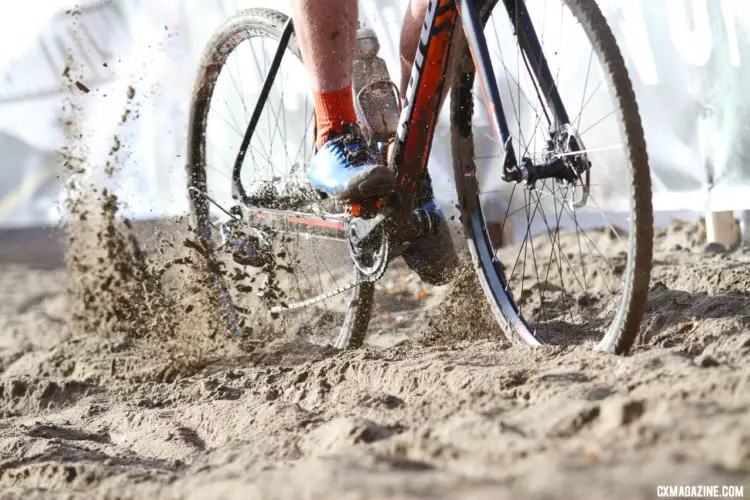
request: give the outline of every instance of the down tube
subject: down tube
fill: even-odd
[[[446,78],[454,30],[456,25],[457,11],[453,0],[433,0],[429,4],[412,68],[401,117],[399,122],[395,144],[391,162],[398,168],[397,186],[402,195],[405,207],[411,208],[418,181],[420,180],[427,165],[435,128],[439,115],[440,98],[448,79]]]
[[[518,169],[510,137],[508,126],[505,119],[497,83],[491,61],[482,23],[479,16],[474,0],[457,0],[458,6],[464,32],[479,80],[483,95],[498,143],[503,146],[504,157],[502,161],[506,171]]]

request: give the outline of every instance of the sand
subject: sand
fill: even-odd
[[[656,498],[658,485],[750,485],[750,250],[711,255],[699,252],[700,227],[677,221],[657,234],[651,294],[638,345],[627,358],[595,353],[582,346],[533,348],[509,344],[484,316],[486,308],[469,299],[479,317],[470,329],[448,328],[448,318],[466,314],[454,297],[471,289],[469,277],[457,287],[428,288],[398,264],[380,284],[372,331],[366,349],[342,353],[284,334],[236,340],[193,321],[141,322],[152,310],[118,325],[89,321],[88,330],[69,318],[83,296],[70,282],[76,270],[3,266],[0,274],[0,498],[276,498],[341,499]],[[121,327],[135,318],[136,329]]]

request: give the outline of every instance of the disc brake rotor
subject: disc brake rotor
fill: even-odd
[[[568,203],[575,209],[579,209],[586,205],[588,199],[590,187],[590,171],[591,165],[581,138],[578,134],[576,129],[571,124],[566,124],[555,131],[549,144],[550,148],[549,158],[560,158],[564,161],[568,168],[574,172],[580,188],[580,198],[576,201],[575,196],[576,190],[574,189],[570,199],[564,200]]]

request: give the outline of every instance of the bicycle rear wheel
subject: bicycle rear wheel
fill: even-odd
[[[371,313],[374,288],[372,283],[362,282],[352,288],[351,295],[339,294],[293,310],[288,307],[322,295],[356,281],[358,273],[350,257],[347,240],[324,237],[314,232],[275,232],[253,223],[245,210],[248,205],[259,210],[285,210],[335,219],[343,215],[344,207],[320,200],[307,180],[307,168],[313,151],[314,133],[314,114],[307,76],[294,35],[290,36],[278,65],[274,64],[274,56],[283,39],[288,17],[273,10],[258,8],[243,11],[226,20],[207,44],[197,76],[191,104],[188,152],[188,183],[192,216],[197,230],[223,269],[215,269],[217,287],[231,320],[246,317],[261,308],[280,312],[280,320],[285,332],[319,342],[332,341],[337,348],[358,347],[363,343]],[[233,188],[234,165],[256,105],[260,100],[262,109],[240,168],[242,193]],[[274,66],[277,72],[269,91],[264,98],[263,88],[266,77]],[[226,244],[222,238],[223,230],[235,244]]]
[[[648,293],[652,252],[653,221],[650,177],[646,145],[636,100],[624,61],[607,22],[593,0],[506,1],[485,3],[481,15],[512,144],[520,164],[540,165],[561,159],[571,174],[566,181],[553,178],[522,182],[502,182],[502,148],[492,131],[486,104],[474,105],[475,69],[464,37],[457,38],[456,65],[451,101],[452,141],[455,175],[463,220],[475,268],[495,314],[510,339],[532,344],[595,343],[597,349],[625,354],[637,336]],[[606,200],[608,211],[626,213],[614,224],[602,208]]]

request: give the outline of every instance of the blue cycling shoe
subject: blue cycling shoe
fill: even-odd
[[[367,150],[366,141],[357,125],[345,125],[341,133],[331,133],[323,147],[315,153],[309,168],[308,175],[313,188],[342,202],[357,202],[369,198],[385,195],[393,191],[395,184],[395,176],[387,166],[378,164]]]
[[[459,268],[460,261],[451,237],[447,222],[442,212],[435,203],[429,174],[425,172],[422,185],[417,197],[417,206],[423,209],[434,222],[435,226],[432,234],[424,237],[411,244],[402,254],[405,262],[410,269],[417,273],[421,280],[435,286],[444,285],[451,281]]]

